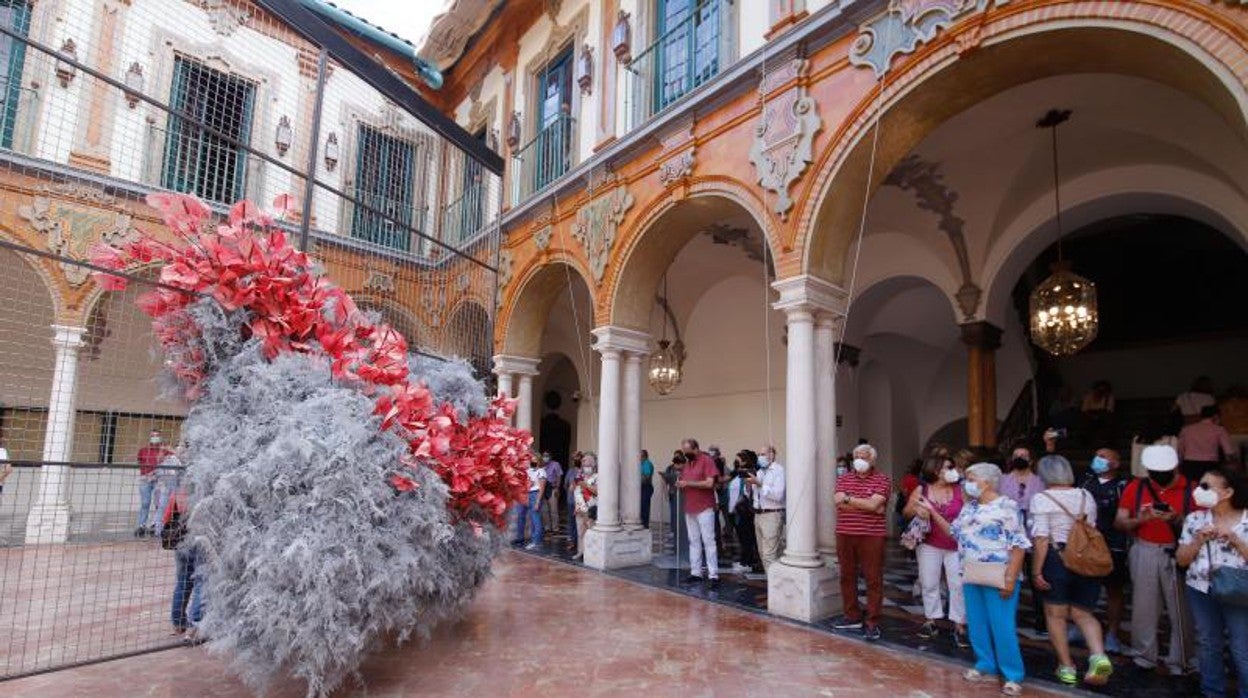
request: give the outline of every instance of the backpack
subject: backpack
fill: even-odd
[[[187,532],[185,523],[182,518],[182,512],[175,502],[170,502],[173,509],[170,521],[162,528],[161,535],[161,547],[165,550],[176,550],[179,546],[185,537]]]
[[[1102,533],[1094,526],[1088,523],[1086,515],[1082,513],[1082,504],[1088,493],[1081,489],[1081,514],[1077,517],[1047,492],[1040,493],[1060,508],[1073,522],[1065,547],[1060,552],[1062,561],[1068,570],[1085,577],[1105,577],[1113,571],[1113,560],[1107,543]]]

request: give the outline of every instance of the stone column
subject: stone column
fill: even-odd
[[[836,456],[838,449],[836,435],[836,415],[837,411],[835,383],[836,360],[835,355],[835,336],[841,319],[838,315],[824,312],[815,317],[814,351],[817,449],[816,455],[817,529],[817,545],[819,554],[824,557],[825,563],[834,564],[835,556],[835,508],[832,504],[836,473]]]
[[[1002,330],[984,321],[980,321],[961,325],[962,338],[968,349],[968,401],[967,405],[968,439],[971,449],[992,449],[996,448],[997,422],[995,363],[995,351],[1000,347]]]
[[[607,326],[594,329],[595,347],[602,360],[598,416],[598,520],[585,535],[585,564],[590,567],[606,569],[648,564],[651,558],[649,531],[624,528],[620,519],[622,425],[621,420],[621,363],[628,354],[642,354],[648,351],[648,334],[617,327]]]
[[[642,447],[641,421],[642,365],[645,354],[640,352],[628,352],[624,357],[622,421],[623,425],[620,456],[621,470],[621,513],[624,527],[631,530],[641,529],[641,505],[640,501],[641,481],[639,458]]]
[[[786,454],[782,460],[786,469],[786,550],[779,563],[772,566],[768,576],[768,608],[770,612],[811,623],[831,615],[839,608],[836,574],[824,562],[818,551],[818,507],[832,504],[819,501],[817,469],[818,458],[817,397],[814,323],[816,314],[844,315],[847,303],[845,291],[814,277],[800,276],[777,281],[772,286],[781,294],[775,308],[785,312],[788,329],[786,392]]]
[[[533,377],[537,375],[538,359],[505,355],[496,355],[493,359],[495,372],[499,377],[499,394],[510,396],[514,386],[516,390],[515,397],[517,401],[514,423],[517,428],[533,432]]]
[[[69,490],[72,471],[64,464],[71,459],[75,416],[76,384],[79,351],[84,345],[83,338],[86,328],[53,324],[54,368],[49,402],[41,471],[37,498],[28,515],[25,544],[62,543],[68,539],[70,511]]]

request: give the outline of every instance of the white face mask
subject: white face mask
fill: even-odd
[[[946,469],[943,474],[944,481],[951,484],[954,484],[960,481],[961,477],[959,472],[955,469]]]
[[[1220,499],[1218,492],[1211,489],[1198,488],[1193,491],[1193,498],[1197,506],[1205,508],[1211,508],[1217,505]]]
[[[871,464],[867,460],[860,458],[855,458],[853,461],[852,466],[857,473],[864,473],[871,468]]]
[[[758,459],[758,464],[760,468],[767,468],[770,464],[770,458],[764,455],[760,455]]]
[[[161,437],[157,436],[151,436],[149,439],[149,443],[154,444],[160,444],[161,442]]]

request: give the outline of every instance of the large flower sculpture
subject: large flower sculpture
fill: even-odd
[[[139,306],[150,317],[176,391],[191,405],[183,431],[192,491],[191,542],[204,554],[209,598],[204,625],[214,648],[232,653],[241,676],[260,690],[281,674],[305,678],[310,694],[326,694],[355,672],[363,655],[383,637],[427,633],[431,624],[456,612],[484,578],[504,525],[507,506],[526,495],[531,436],[508,425],[514,403],[501,397],[486,403],[464,363],[412,361],[404,336],[357,307],[348,294],[320,273],[305,253],[294,248],[278,224],[293,202],[280,196],[269,213],[246,201],[233,205],[226,220],[213,227],[211,210],[192,196],[161,193],[148,196],[174,236],[171,244],[147,236],[119,247],[93,247],[92,263],[114,273],[159,264],[158,284],[140,297]],[[123,276],[100,271],[96,281],[111,291],[126,288]]]

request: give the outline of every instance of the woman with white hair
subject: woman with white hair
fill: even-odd
[[[1016,614],[1019,597],[1019,579],[1025,552],[1032,547],[1022,525],[1017,503],[997,491],[1001,478],[1001,469],[990,463],[978,463],[967,468],[963,489],[969,499],[950,528],[958,544],[963,572],[963,590],[971,645],[976,658],[975,667],[966,671],[963,677],[970,682],[1004,679],[1002,695],[1020,696],[1025,670],[1016,632]]]
[[[1073,470],[1068,460],[1060,455],[1049,455],[1038,460],[1037,472],[1047,488],[1032,499],[1031,522],[1034,547],[1032,576],[1036,587],[1044,597],[1044,610],[1050,642],[1058,657],[1057,677],[1062,684],[1074,686],[1078,680],[1077,670],[1071,654],[1067,634],[1067,620],[1073,621],[1083,635],[1091,653],[1084,682],[1090,685],[1105,685],[1113,671],[1112,663],[1105,654],[1101,625],[1093,614],[1100,596],[1101,578],[1086,577],[1067,568],[1061,555],[1078,517],[1095,527],[1097,516],[1096,500],[1085,490],[1075,487]]]

